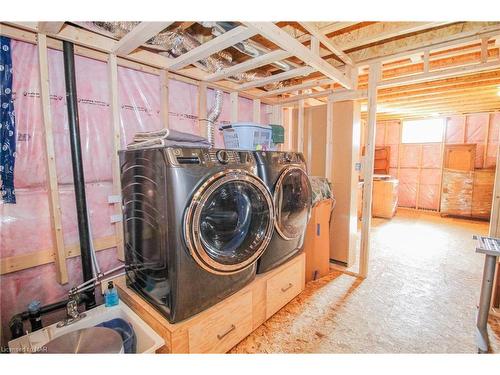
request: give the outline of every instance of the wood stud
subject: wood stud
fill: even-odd
[[[238,92],[231,92],[230,95],[231,112],[230,117],[231,123],[235,123],[238,122],[238,112],[239,108],[238,97]]]
[[[299,100],[298,105],[298,141],[297,139],[298,145],[298,152],[304,153],[304,100],[302,99],[303,100]]]
[[[375,146],[377,101],[377,85],[380,78],[381,71],[381,67],[380,63],[376,63],[370,67],[368,94],[368,109],[367,138],[365,148],[364,176],[363,195],[362,222],[360,249],[359,275],[364,278],[367,276],[369,259],[372,199],[373,177]]]
[[[58,182],[55,155],[55,151],[50,101],[49,73],[48,60],[47,37],[43,34],[38,34],[38,52],[39,66],[40,88],[41,105],[43,120],[43,128],[46,156],[46,165],[49,194],[49,204],[52,240],[55,248],[54,256],[57,281],[61,284],[66,284],[68,281],[68,274],[64,249],[64,242],[62,230],[62,218],[59,197]]]
[[[108,63],[109,90],[111,109],[111,120],[113,128],[113,155],[112,160],[113,182],[113,195],[121,195],[121,176],[118,152],[122,147],[120,120],[120,111],[118,95],[118,73],[117,56],[110,53]],[[114,222],[118,259],[124,261],[125,259],[124,251],[123,228],[123,221]],[[121,203],[116,203],[114,209],[114,214],[122,216]]]
[[[164,70],[160,70],[160,114],[162,126],[165,130],[169,128],[169,87],[168,89],[169,84],[168,71]]]

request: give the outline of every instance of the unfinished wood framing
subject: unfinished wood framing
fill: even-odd
[[[230,117],[231,123],[235,123],[238,122],[239,103],[239,99],[238,92],[231,92],[230,95],[230,102],[231,106]]]
[[[139,47],[150,39],[169,26],[174,22],[141,22],[133,29],[122,38],[118,42],[114,48],[113,52],[118,55],[122,56],[127,55]]]
[[[233,45],[247,39],[256,34],[257,33],[253,30],[243,26],[239,26],[197,47],[174,59],[168,64],[168,68],[172,70],[178,70],[186,66],[196,62]]]
[[[281,50],[276,50],[260,56],[232,66],[215,73],[208,75],[205,80],[211,82],[218,81],[228,77],[237,75],[237,74],[261,67],[262,66],[281,60],[291,56],[289,52]]]
[[[38,34],[38,49],[40,88],[41,107],[43,119],[43,128],[46,157],[46,163],[47,177],[49,192],[49,204],[52,241],[55,247],[54,257],[57,281],[61,284],[66,284],[68,281],[68,274],[64,249],[64,242],[62,230],[62,221],[60,204],[56,164],[55,157],[55,151],[50,103],[49,75],[48,62],[47,39],[46,35],[42,34]]]
[[[256,123],[260,123],[261,121],[261,101],[258,99],[254,99],[253,102],[253,122]]]
[[[300,22],[301,25],[315,38],[345,63],[349,65],[354,65],[354,63],[348,55],[344,53],[342,49],[330,41],[323,32],[312,23],[310,22]],[[319,45],[317,53],[319,54]]]
[[[63,21],[59,22],[39,22],[38,25],[38,31],[39,33],[48,34],[56,34],[61,30],[65,23],[66,22]]]
[[[363,278],[367,277],[368,269],[370,242],[371,216],[374,161],[375,149],[376,121],[377,103],[377,85],[380,78],[380,63],[375,63],[370,69],[368,92],[368,110],[367,135],[365,148],[364,175],[363,196],[362,221],[360,251],[359,274]]]
[[[303,61],[308,65],[319,71],[329,78],[334,80],[349,90],[352,86],[352,84],[348,78],[341,72],[335,68],[302,44],[273,23],[269,22],[245,22],[245,24],[281,48],[288,51]]]
[[[392,80],[384,80],[380,82],[380,87],[389,87],[407,84],[408,83],[415,83],[436,80],[442,78],[450,77],[469,74],[500,68],[500,61],[491,61],[493,62],[481,63],[470,66],[464,66],[442,70],[429,72],[427,73],[416,74],[412,76],[390,79]]]
[[[168,80],[169,82],[168,75],[168,71],[162,70],[160,73],[160,114],[162,126],[165,130],[169,128],[169,95]]]
[[[306,89],[319,86],[331,84],[335,81],[328,79],[314,79],[297,85],[287,86],[279,89],[268,91],[265,93],[260,95],[259,97],[263,98],[267,97],[274,96],[286,93],[291,93],[298,90]]]
[[[244,90],[255,87],[261,87],[273,82],[282,81],[291,78],[303,76],[307,76],[315,70],[313,68],[306,66],[307,67],[302,67],[283,72],[278,74],[245,83],[238,86],[237,87],[238,90]]]
[[[113,156],[112,160],[113,182],[113,194],[116,195],[121,196],[121,176],[118,152],[122,147],[120,123],[120,110],[118,96],[118,71],[117,58],[115,54],[109,54],[108,66],[109,88],[111,115],[111,119],[113,127]],[[114,223],[117,250],[118,260],[125,261],[124,249],[123,228],[123,221],[119,221]],[[120,203],[115,203],[114,211],[117,216],[122,217],[121,200]]]
[[[294,151],[295,149],[294,145],[293,144],[293,131],[294,113],[294,109],[292,108],[288,108],[287,110],[286,108],[287,118],[287,130],[286,128],[287,133],[285,138],[286,142],[286,150],[289,151]]]
[[[206,138],[208,137],[207,130],[207,88],[206,84],[200,84],[198,88],[198,119],[200,136]]]
[[[304,100],[299,100],[298,105],[298,128],[297,151],[303,153],[304,151]]]
[[[272,106],[271,123],[281,124],[283,107],[288,111],[288,149],[293,149],[293,107],[298,108],[297,150],[304,152],[304,107],[325,103],[316,99],[327,98],[326,176],[331,178],[332,171],[328,167],[332,157],[333,102],[344,100],[367,100],[368,136],[366,159],[360,267],[360,275],[366,277],[368,271],[372,168],[376,118],[383,119],[424,117],[431,112],[438,112],[442,115],[469,112],[488,112],[500,109],[500,100],[496,92],[500,83],[500,55],[498,43],[500,24],[468,25],[463,22],[403,22],[392,25],[378,22],[356,27],[357,22],[339,22],[320,27],[310,21],[301,23],[308,33],[299,28],[291,35],[282,27],[270,22],[248,22],[225,33],[176,58],[169,58],[143,48],[143,43],[174,22],[142,22],[119,41],[64,22],[18,22],[2,25],[2,34],[38,45],[40,65],[40,96],[42,101],[49,190],[49,197],[54,248],[36,252],[31,259],[14,257],[2,265],[2,273],[55,261],[59,283],[67,282],[66,257],[75,255],[63,242],[50,111],[50,96],[48,84],[47,48],[62,50],[61,40],[75,43],[75,54],[108,62],[110,82],[110,101],[114,134],[113,179],[113,194],[120,194],[119,169],[116,151],[121,148],[117,79],[117,65],[124,66],[160,76],[161,120],[164,127],[168,128],[168,79],[172,78],[198,86],[200,133],[206,137],[207,86],[230,92],[231,122],[238,122],[238,96],[253,99],[253,121],[260,122],[262,102]],[[258,34],[275,45],[261,56],[241,62],[212,74],[189,65]],[[235,83],[226,79],[257,68],[271,72],[271,76],[251,82]],[[117,245],[119,257],[123,259],[122,222],[115,224],[115,236],[102,247],[112,242]],[[266,91],[257,88],[271,83],[294,78],[293,84],[276,90]],[[281,72],[275,67],[265,66],[284,59],[292,60],[294,68]],[[498,226],[498,185],[492,211],[492,226]],[[370,74],[360,74],[358,90],[352,73],[362,69],[370,65]],[[180,27],[185,29],[192,26],[194,22],[184,22]],[[116,214],[121,213],[120,206],[115,204]],[[308,93],[292,94],[309,88]],[[485,146],[483,160],[488,155]]]
[[[0,275],[6,274],[19,271],[30,268],[53,263],[56,261],[55,254],[55,248],[51,248],[25,254],[2,258],[0,264]],[[101,251],[116,247],[117,244],[115,235],[92,239],[96,251]],[[80,255],[80,247],[79,243],[70,245],[66,245],[64,249],[65,258],[75,257]]]
[[[325,177],[330,181],[332,181],[333,145],[334,140],[333,139],[333,99],[330,95],[328,98],[327,104],[326,127],[326,133],[325,146],[326,144],[325,151],[326,149],[325,158]]]

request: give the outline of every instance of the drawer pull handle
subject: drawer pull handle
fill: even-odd
[[[285,292],[290,289],[293,285],[292,283],[289,283],[287,287],[281,288],[281,291],[284,292]]]
[[[231,332],[236,329],[235,325],[233,323],[230,328],[224,333],[222,335],[218,334],[217,333],[217,337],[220,341],[221,340]]]

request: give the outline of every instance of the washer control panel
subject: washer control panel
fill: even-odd
[[[253,164],[254,161],[252,153],[248,151],[242,151],[222,149],[208,149],[186,148],[168,148],[167,153],[170,163],[177,165],[208,165],[219,164],[223,165],[230,164]]]

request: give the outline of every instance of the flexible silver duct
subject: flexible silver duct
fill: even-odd
[[[160,54],[175,58],[201,45],[201,42],[194,36],[180,29],[163,31],[147,41],[147,45],[160,50]],[[104,32],[118,38],[121,38],[139,24],[139,22],[91,22],[84,25],[96,31]],[[195,65],[207,71],[212,73],[220,71],[233,65],[232,56],[228,51],[221,51],[195,63]],[[207,115],[207,138],[213,147],[215,140],[215,124],[221,113],[223,101],[223,92],[220,90],[215,90],[215,100]],[[248,82],[264,78],[270,76],[269,72],[262,73],[254,69],[253,71],[238,73],[231,77],[240,82]],[[250,41],[245,41],[233,46],[247,55],[258,56],[264,52],[261,48],[256,48],[254,43],[250,43]],[[213,29],[213,33],[222,33],[233,27],[232,23],[214,23],[210,25]],[[270,90],[280,88],[284,86],[284,82],[276,82],[263,87]],[[278,66],[285,71],[291,68],[289,64],[280,62]]]
[[[223,92],[220,90],[215,90],[215,94],[214,103],[210,109],[207,118],[207,138],[213,148],[215,144],[215,123],[220,115],[222,109],[223,101]]]

